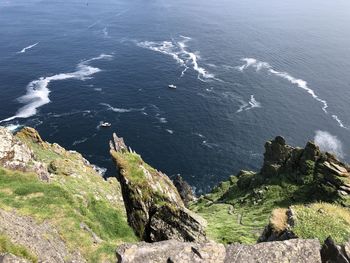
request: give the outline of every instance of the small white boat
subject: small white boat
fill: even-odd
[[[103,124],[102,122],[100,126],[103,127],[111,127],[111,123],[105,122],[103,122]]]
[[[177,87],[175,85],[171,84],[167,86],[171,89],[176,89]]]

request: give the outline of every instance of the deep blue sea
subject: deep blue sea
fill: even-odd
[[[315,140],[324,149],[332,151],[345,161],[350,161],[350,0],[344,0],[205,0],[83,0],[0,0],[0,116],[1,124],[12,128],[24,125],[35,127],[47,141],[59,143],[66,148],[79,151],[94,164],[107,169],[106,176],[112,176],[116,174],[109,156],[108,143],[113,131],[124,138],[128,145],[152,165],[170,176],[181,174],[198,192],[207,191],[217,183],[242,169],[258,169],[262,164],[265,141],[281,134],[289,144],[303,146],[309,140]],[[112,123],[111,129],[98,127],[103,120]],[[169,84],[177,85],[177,89],[168,89]]]

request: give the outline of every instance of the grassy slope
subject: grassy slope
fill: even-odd
[[[336,243],[341,244],[348,241],[350,236],[350,212],[348,208],[345,208],[338,205],[326,203],[315,203],[308,206],[304,206],[300,205],[292,206],[293,211],[296,215],[296,224],[293,230],[297,235],[306,238],[311,238],[316,237],[323,242],[330,235]]]
[[[322,242],[326,234],[334,236],[337,241],[344,241],[344,237],[350,237],[349,231],[345,231],[347,224],[337,213],[332,218],[328,212],[321,217],[310,211],[302,213],[301,211],[306,211],[304,204],[310,203],[322,199],[313,182],[308,175],[301,176],[304,181],[300,182],[296,182],[291,175],[268,179],[261,178],[259,174],[247,173],[240,177],[231,177],[229,181],[222,183],[217,187],[210,194],[203,196],[196,202],[191,205],[191,209],[205,218],[208,222],[207,232],[210,238],[219,242],[228,243],[237,242],[250,244],[255,243],[262,232],[265,226],[269,224],[269,219],[273,210],[277,208],[287,208],[291,205],[295,205],[299,217],[300,217],[298,226],[295,231],[300,237],[307,238],[319,238]],[[344,207],[341,214],[347,214],[347,219],[350,215],[350,211]],[[328,224],[324,229],[317,227],[328,220]],[[333,205],[333,210],[341,207]],[[337,234],[343,231],[343,235]]]
[[[10,241],[6,235],[2,234],[0,234],[0,254],[3,253],[10,253],[21,258],[23,258],[35,263],[38,262],[36,255],[35,255],[29,251],[24,247],[19,245],[14,244]]]
[[[47,220],[53,224],[58,230],[61,236],[66,242],[69,248],[73,250],[78,247],[83,255],[91,261],[96,261],[105,257],[113,259],[114,250],[117,244],[126,241],[134,241],[135,239],[133,232],[129,227],[122,213],[103,200],[97,200],[92,194],[85,204],[82,204],[81,200],[76,198],[74,194],[58,183],[45,183],[38,180],[36,175],[16,172],[0,169],[0,184],[2,188],[0,191],[0,207],[3,209],[10,209],[15,208],[18,213],[25,215],[32,216],[39,222]],[[79,227],[81,222],[87,224],[98,236],[104,240],[101,244],[94,244],[90,234]]]
[[[91,166],[85,164],[80,154],[67,151],[59,146],[43,142],[38,142],[24,132],[20,132],[16,136],[33,150],[37,161],[45,163],[54,174],[49,183],[39,180],[36,174],[9,171],[0,167],[0,207],[4,209],[14,209],[21,214],[34,217],[39,222],[47,220],[54,225],[67,245],[72,251],[78,248],[83,256],[91,262],[115,261],[114,251],[117,245],[124,242],[138,241],[136,237],[127,223],[125,210],[121,195],[120,186],[115,178],[105,181]],[[80,228],[80,223],[84,223],[104,241],[98,244],[94,244],[90,233]]]

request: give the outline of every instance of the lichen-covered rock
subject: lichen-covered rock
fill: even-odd
[[[224,262],[226,254],[224,245],[215,243],[202,243],[202,244],[186,242],[181,242],[174,240],[169,240],[150,244],[143,242],[135,244],[126,244],[119,247],[116,252],[118,260],[118,263],[157,263],[180,262],[184,263],[187,262],[197,262],[220,263]]]
[[[26,170],[27,164],[33,159],[33,153],[30,148],[18,139],[6,128],[0,126],[0,165],[7,168],[12,169]]]
[[[320,263],[321,259],[320,252],[321,246],[318,240],[290,239],[292,240],[260,243],[255,245],[245,245],[239,244],[229,245],[227,248],[225,263],[244,263],[279,263],[283,262],[304,263]]]
[[[133,228],[136,234],[145,241],[152,242],[173,239],[184,241],[204,241],[206,238],[203,223],[204,220],[192,214],[185,206],[176,188],[170,179],[163,173],[154,169],[144,162],[141,157],[131,150],[128,150],[122,138],[117,137],[114,133],[114,141],[110,143],[112,157],[116,164],[119,171],[119,178],[121,186],[129,223]]]
[[[49,173],[45,164],[36,159],[35,155],[30,147],[19,138],[11,133],[7,128],[0,126],[0,166],[10,169],[31,172],[35,172],[39,177],[44,180],[49,180]],[[34,129],[30,128],[25,128],[21,130],[26,133],[28,130],[28,134],[33,137],[35,141],[41,143],[42,141],[38,133]]]
[[[268,178],[287,175],[300,183],[308,183],[313,182],[319,195],[324,196],[324,198],[334,199],[334,196],[338,196],[340,199],[350,199],[350,168],[345,164],[340,162],[333,154],[321,152],[318,146],[312,142],[308,142],[304,148],[295,148],[287,145],[282,137],[278,136],[273,141],[268,141],[265,145],[264,163],[260,173],[263,177]],[[346,200],[343,202],[346,206]]]
[[[264,162],[263,166],[261,170],[261,174],[268,176],[275,176],[278,174],[280,167],[284,164],[291,154],[293,148],[286,144],[285,140],[282,136],[277,136],[274,140],[270,141],[267,141],[265,145]]]
[[[318,240],[310,240],[294,239],[282,242],[269,242],[252,245],[233,244],[226,246],[216,243],[190,243],[174,241],[174,240],[159,242],[151,244],[147,243],[130,244],[126,244],[119,247],[116,252],[119,263],[164,263],[173,262],[190,263],[194,262],[213,263],[279,263],[283,262],[304,263],[321,263],[321,257],[320,252],[321,246]]]

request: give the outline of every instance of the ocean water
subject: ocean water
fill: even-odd
[[[346,0],[327,1],[323,0],[264,0],[209,0],[205,1],[135,0],[74,0],[66,1],[44,0],[2,0],[0,5],[0,124],[15,128],[21,125],[35,126],[45,139],[81,153],[94,164],[107,169],[106,176],[112,176],[116,173],[108,153],[108,142],[114,130],[121,137],[149,163],[170,176],[180,174],[199,192],[207,191],[217,183],[242,169],[258,169],[262,164],[265,141],[281,134],[289,144],[303,146],[309,140],[315,140],[322,148],[333,152],[346,162],[350,161],[350,3]],[[113,124],[108,130],[98,127],[103,120]],[[177,90],[168,89],[169,84],[177,85]]]

